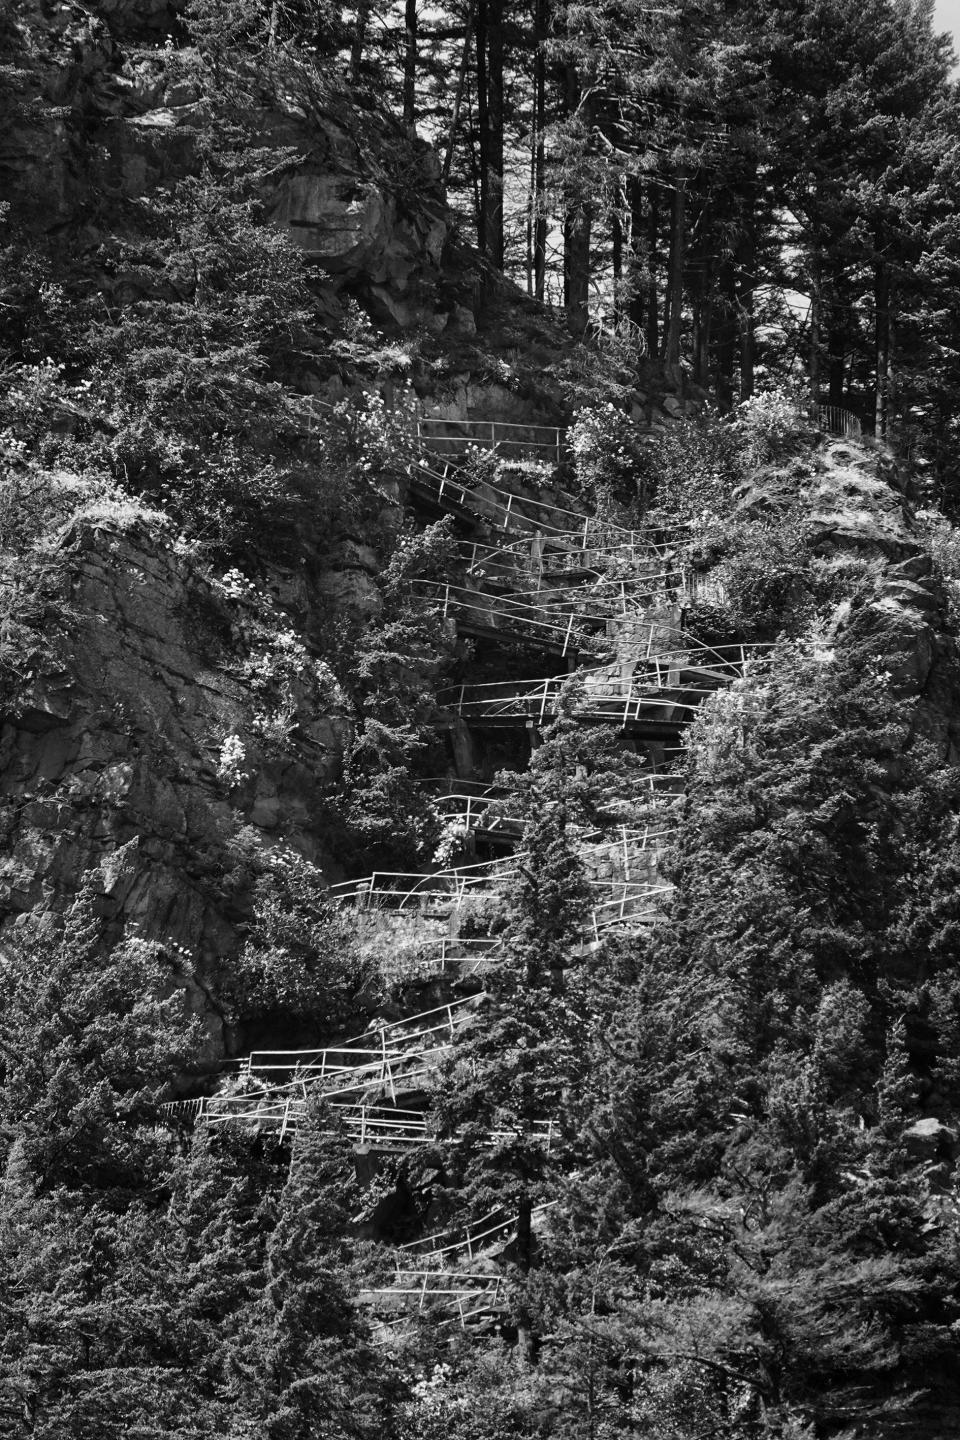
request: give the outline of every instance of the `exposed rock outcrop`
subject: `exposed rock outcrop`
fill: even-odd
[[[136,858],[115,878],[103,877],[103,910],[120,931],[183,946],[195,959],[201,978],[236,950],[245,897],[226,892],[227,848],[240,823],[257,827],[265,844],[282,843],[321,863],[328,860],[318,802],[321,786],[338,772],[351,724],[335,683],[308,675],[294,686],[295,711],[285,743],[269,745],[262,737],[265,704],[262,660],[251,660],[242,611],[164,536],[145,524],[85,521],[67,531],[58,554],[70,617],[29,680],[0,694],[3,857],[0,861],[0,912],[12,923],[20,911],[61,906],[106,854],[137,838]],[[223,765],[226,738],[238,741],[243,764]]]

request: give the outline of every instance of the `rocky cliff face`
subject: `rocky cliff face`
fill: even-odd
[[[45,649],[35,655],[30,675],[0,695],[3,853],[0,862],[0,909],[13,924],[19,912],[62,905],[90,870],[102,875],[103,910],[115,930],[180,946],[194,958],[201,986],[236,949],[246,898],[226,885],[231,840],[241,823],[256,827],[265,845],[284,844],[320,863],[330,863],[318,798],[322,785],[337,774],[351,729],[344,700],[331,678],[304,664],[288,690],[294,704],[283,736],[271,711],[269,644],[244,592],[212,581],[156,526],[107,518],[78,521],[62,536],[54,556],[60,598],[68,618],[57,630],[47,629]],[[107,857],[130,840],[138,842],[131,862],[114,875]]]
[[[252,826],[266,845],[284,843],[340,878],[325,828],[322,791],[338,773],[351,732],[347,702],[327,675],[298,660],[316,650],[334,610],[375,611],[377,557],[361,535],[348,538],[313,571],[274,566],[262,584],[281,602],[272,628],[246,582],[226,586],[203,571],[163,528],[138,517],[88,516],[60,536],[52,555],[63,626],[48,629],[16,684],[0,693],[0,922],[10,924],[28,910],[60,907],[89,871],[100,871],[103,909],[116,930],[181,945],[196,961],[199,1006],[204,984],[239,946],[246,899],[229,885],[231,841],[241,826]],[[563,418],[546,385],[531,396],[517,376],[544,369],[568,346],[559,326],[515,296],[500,295],[500,332],[514,340],[526,324],[529,346],[492,371],[476,346],[475,268],[453,275],[448,267],[451,225],[434,156],[393,121],[361,107],[320,117],[292,106],[260,116],[263,143],[297,152],[269,198],[272,223],[286,227],[315,266],[334,329],[349,296],[385,324],[451,340],[444,390],[424,384],[421,403],[451,419],[471,413],[527,423]],[[0,132],[0,181],[51,238],[90,249],[98,243],[97,194],[134,199],[187,173],[195,161],[198,91],[161,51],[132,53],[124,39],[133,12],[119,2],[100,19],[66,8],[50,18],[43,106],[19,113]],[[873,630],[892,676],[914,703],[915,727],[952,761],[960,759],[959,680],[943,590],[911,525],[901,489],[882,456],[837,441],[805,476],[795,495],[824,562],[865,561],[860,594],[838,608],[834,625]],[[702,405],[703,392],[673,393],[651,363],[632,399],[636,420],[656,426]],[[330,355],[303,379],[305,390],[339,380]],[[742,500],[744,517],[783,500],[762,488]],[[161,36],[167,10],[160,3],[142,8],[143,25]],[[108,856],[134,840],[136,860],[116,871]],[[285,663],[286,709],[278,706],[275,679]],[[529,497],[521,475],[511,483],[520,508]],[[621,650],[634,643],[624,627]]]
[[[79,6],[34,11],[30,24],[47,41],[42,54],[30,57],[35,73],[23,85],[24,95],[41,89],[42,102],[17,103],[16,86],[0,137],[0,178],[5,195],[49,234],[66,234],[82,247],[96,244],[105,209],[172,183],[196,168],[198,135],[208,121],[196,51],[162,44],[174,17],[164,0],[139,8],[117,0],[94,13]],[[289,156],[266,199],[268,213],[331,279],[332,305],[342,290],[361,298],[376,318],[403,326],[426,324],[442,329],[446,318],[436,303],[436,283],[451,222],[435,153],[392,118],[345,95],[333,76],[328,96],[286,94],[272,102],[266,96],[247,122],[263,147]]]
[[[911,475],[884,448],[839,438],[825,442],[808,465],[786,470],[773,482],[762,482],[744,495],[738,514],[748,518],[790,508],[801,522],[824,575],[834,575],[839,590],[846,593],[836,606],[830,630],[835,637],[848,630],[870,643],[901,698],[911,708],[913,732],[931,742],[939,758],[955,765],[960,759],[960,679],[956,627],[946,587],[914,519]]]
[[[837,632],[850,626],[859,636],[874,638],[878,655],[897,690],[912,706],[914,732],[931,740],[939,757],[954,765],[960,762],[960,671],[956,638],[943,580],[936,574],[933,561],[912,521],[908,478],[884,451],[838,440],[827,445],[821,462],[802,495],[803,511],[820,554],[829,562],[859,559],[873,565],[872,583],[863,580],[861,594],[840,604],[834,621]]]

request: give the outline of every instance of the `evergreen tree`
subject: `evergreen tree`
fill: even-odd
[[[265,1292],[260,1312],[257,1365],[250,1377],[254,1398],[261,1397],[263,1431],[274,1440],[308,1440],[320,1431],[334,1440],[370,1440],[389,1431],[390,1379],[386,1360],[374,1349],[357,1298],[359,1274],[349,1238],[358,1200],[353,1158],[332,1110],[320,1103],[309,1106],[298,1124],[288,1179],[279,1198],[276,1220],[267,1247]]]
[[[166,1144],[153,1131],[157,1103],[175,1075],[187,1067],[199,1049],[200,1032],[159,946],[132,941],[105,950],[97,912],[93,877],[60,918],[31,917],[13,933],[0,975],[0,1053],[2,1060],[0,1111],[13,1150],[40,1186],[138,1191],[158,1184]]]

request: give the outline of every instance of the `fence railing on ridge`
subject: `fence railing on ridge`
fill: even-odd
[[[543,723],[557,712],[560,699],[573,693],[570,713],[577,719],[617,723],[625,727],[633,720],[639,720],[644,710],[670,707],[673,711],[694,713],[704,697],[742,673],[747,661],[770,647],[734,645],[652,654],[640,662],[630,676],[612,674],[613,665],[532,680],[463,683],[438,692],[437,700],[442,710],[487,723],[518,721]]]
[[[549,458],[554,465],[562,463],[566,433],[565,428],[525,422],[509,422],[481,419],[464,419],[421,416],[416,419],[416,437],[418,444],[442,454],[461,454],[470,449],[499,450],[506,455],[509,450],[523,455],[532,453],[535,458]]]
[[[835,405],[818,403],[812,407],[812,417],[819,428],[827,433],[853,439],[861,439],[863,435],[863,427],[861,419],[847,408]]]
[[[682,575],[673,577],[647,577],[630,586],[625,581],[608,596],[587,593],[581,605],[539,602],[535,591],[529,592],[532,598],[522,599],[509,595],[490,594],[454,583],[439,581],[413,581],[416,593],[429,597],[440,607],[441,618],[453,617],[465,633],[517,632],[565,656],[572,650],[585,650],[598,656],[612,649],[608,628],[612,622],[630,620],[643,623],[643,600],[653,602],[668,595],[667,584],[671,578],[682,583]],[[651,578],[664,579],[664,589],[651,588]]]

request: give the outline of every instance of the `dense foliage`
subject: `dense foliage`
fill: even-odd
[[[74,621],[70,558],[84,527],[142,532],[190,576],[210,613],[224,693],[251,700],[249,730],[208,736],[205,777],[218,815],[184,863],[240,939],[209,981],[180,947],[125,935],[121,900],[137,841],[115,847],[67,902],[56,886],[80,850],[43,775],[15,804],[36,816],[36,891],[0,915],[0,1435],[15,1440],[260,1440],[916,1440],[960,1432],[957,1129],[960,1118],[960,781],[951,726],[925,740],[931,705],[955,702],[960,541],[939,510],[917,517],[892,450],[826,449],[810,397],[872,417],[882,440],[919,428],[947,500],[955,500],[956,94],[926,0],[566,5],[542,0],[513,14],[500,0],[348,7],[317,0],[189,0],[152,20],[127,6],[65,7],[54,16],[19,1],[0,6],[0,121],[14,139],[0,157],[11,195],[0,204],[0,755],[15,758],[14,727],[57,730],[55,711],[30,710],[33,687]],[[672,770],[617,725],[582,723],[583,675],[566,678],[552,724],[530,725],[529,768],[505,770],[500,806],[521,833],[508,885],[455,936],[428,903],[361,914],[332,902],[328,876],[426,870],[446,845],[436,786],[464,729],[440,701],[447,681],[524,673],[530,657],[513,631],[457,638],[443,590],[465,549],[455,519],[401,509],[413,481],[411,357],[432,346],[439,374],[501,382],[469,325],[522,300],[508,278],[562,304],[580,347],[564,376],[571,412],[561,498],[584,509],[584,537],[648,522],[685,645],[765,644],[701,709]],[[416,207],[413,126],[440,140],[452,195],[476,226],[483,260],[431,280],[477,302],[459,338],[403,334],[375,308],[377,279],[338,286],[274,219],[277,188],[305,162],[298,137],[388,142],[395,208]],[[298,1071],[283,1093],[281,1123],[192,1124],[220,1040],[313,1043],[467,994],[475,1007],[449,1052],[429,1054],[424,1143],[376,1153]],[[131,179],[101,142],[117,95],[145,84],[190,122]],[[628,830],[670,826],[670,850],[655,863],[659,924],[599,925],[596,890],[630,864]],[[254,761],[301,779],[327,850],[311,860],[250,818]],[[397,1244],[439,1235],[498,1305],[417,1307]],[[393,983],[396,955],[418,924],[427,938],[487,943],[484,980]],[[64,135],[64,210],[45,214],[15,152]],[[317,712],[342,727],[342,765],[311,789],[302,723]],[[487,504],[507,469],[484,453],[460,477]],[[543,461],[513,464],[517,495],[551,493]],[[544,533],[526,530],[517,550],[541,593]],[[873,502],[896,513],[897,534],[843,523]],[[671,398],[677,419],[650,435],[645,385]],[[628,546],[596,589],[644,579]],[[683,415],[693,379],[713,389],[717,408]],[[498,1242],[475,1253],[462,1240],[494,1218]],[[226,1077],[226,1099],[258,1094],[250,1073]],[[224,1028],[213,1037],[194,1012],[206,1001]],[[64,833],[45,851],[40,822]]]

